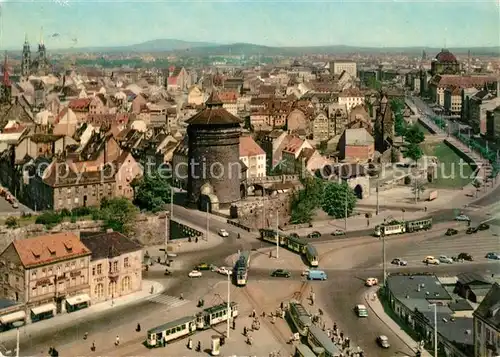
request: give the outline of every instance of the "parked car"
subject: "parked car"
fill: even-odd
[[[482,223],[478,225],[477,230],[481,231],[486,230],[488,230],[490,228],[489,224],[485,223]]]
[[[469,261],[473,261],[473,257],[468,253],[464,252],[462,252],[458,254],[457,259],[460,260]]]
[[[470,221],[470,220],[469,216],[462,214],[455,217],[456,222],[457,221]]]
[[[313,232],[309,234],[308,233],[308,238],[319,238],[321,237],[321,233],[317,231],[315,231]]]
[[[291,274],[287,271],[282,269],[278,269],[274,271],[271,274],[272,277],[279,277],[290,278],[291,276]]]
[[[224,229],[220,229],[218,233],[220,235],[218,236],[225,237],[229,237],[229,233]]]
[[[451,264],[453,263],[453,259],[448,257],[444,255],[441,255],[439,258],[439,262],[442,263]]]
[[[428,257],[424,258],[423,263],[428,264],[439,265],[440,263],[438,259],[437,259],[433,256],[426,256]]]
[[[450,236],[458,234],[458,230],[451,228],[450,228],[446,231],[445,235],[448,236]]]
[[[345,232],[342,230],[338,229],[333,232],[332,233],[333,236],[338,236],[345,235]]]
[[[211,268],[211,266],[209,264],[205,263],[201,263],[199,264],[193,269],[199,271],[206,270],[210,270]]]
[[[371,287],[372,286],[378,285],[378,279],[376,278],[367,278],[365,282],[365,286]]]
[[[472,234],[477,233],[478,229],[474,227],[470,227],[466,230],[466,234]]]
[[[486,254],[485,258],[493,260],[500,260],[500,255],[498,253],[490,252]]]
[[[408,262],[399,258],[394,258],[391,262],[391,264],[396,265],[403,266],[407,266]]]
[[[388,337],[384,335],[382,335],[377,337],[377,342],[380,347],[385,348],[390,348],[390,343],[389,345]]]
[[[203,274],[199,271],[197,270],[193,270],[187,275],[191,278],[201,277],[202,275]]]
[[[220,267],[217,269],[217,273],[224,275],[232,275],[232,270],[226,267]]]

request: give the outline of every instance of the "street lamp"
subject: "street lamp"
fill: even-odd
[[[17,321],[13,323],[13,325],[16,329],[16,357],[19,357],[20,353],[20,327],[24,325],[25,323],[22,321]]]
[[[437,318],[437,304],[433,303],[435,304],[430,304],[429,307],[431,307],[431,305],[434,309],[434,357],[437,357],[438,355],[438,337]]]

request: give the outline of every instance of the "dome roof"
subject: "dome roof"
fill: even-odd
[[[442,49],[442,51],[437,54],[435,58],[438,62],[443,63],[456,63],[457,61],[456,57],[448,50],[446,49]]]

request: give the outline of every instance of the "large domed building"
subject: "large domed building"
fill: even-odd
[[[460,64],[457,59],[450,51],[446,49],[442,49],[431,62],[431,75],[433,76],[439,74],[444,74],[453,75],[460,74],[461,68]]]

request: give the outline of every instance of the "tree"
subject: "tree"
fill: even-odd
[[[311,223],[314,212],[320,205],[322,200],[324,189],[324,183],[320,178],[312,177],[308,177],[301,180],[304,188],[298,191],[292,196],[291,205],[291,224]]]
[[[404,152],[404,156],[411,159],[416,162],[417,161],[423,156],[423,152],[419,145],[417,144],[411,144],[407,145],[405,150]]]
[[[405,134],[405,140],[410,144],[415,144],[417,145],[421,143],[425,140],[425,135],[421,129],[420,127],[415,124],[407,128]]]
[[[134,203],[141,209],[156,212],[164,209],[167,204],[170,203],[171,197],[171,187],[166,178],[162,177],[158,172],[152,174],[143,176],[140,180],[133,182],[133,186],[135,193]]]
[[[355,207],[357,198],[353,190],[344,182],[340,184],[335,182],[328,182],[325,187],[321,205],[323,210],[330,216],[336,218],[344,218],[346,209],[345,208],[347,199],[347,216],[349,216],[353,211]]]
[[[8,228],[14,229],[12,228],[17,228],[19,225],[19,223],[16,217],[10,216],[6,219],[5,224]]]
[[[98,218],[104,221],[104,228],[107,229],[111,228],[115,231],[126,234],[131,232],[132,225],[139,210],[127,199],[122,197],[120,198],[103,199],[101,202],[100,210],[98,214]]]

